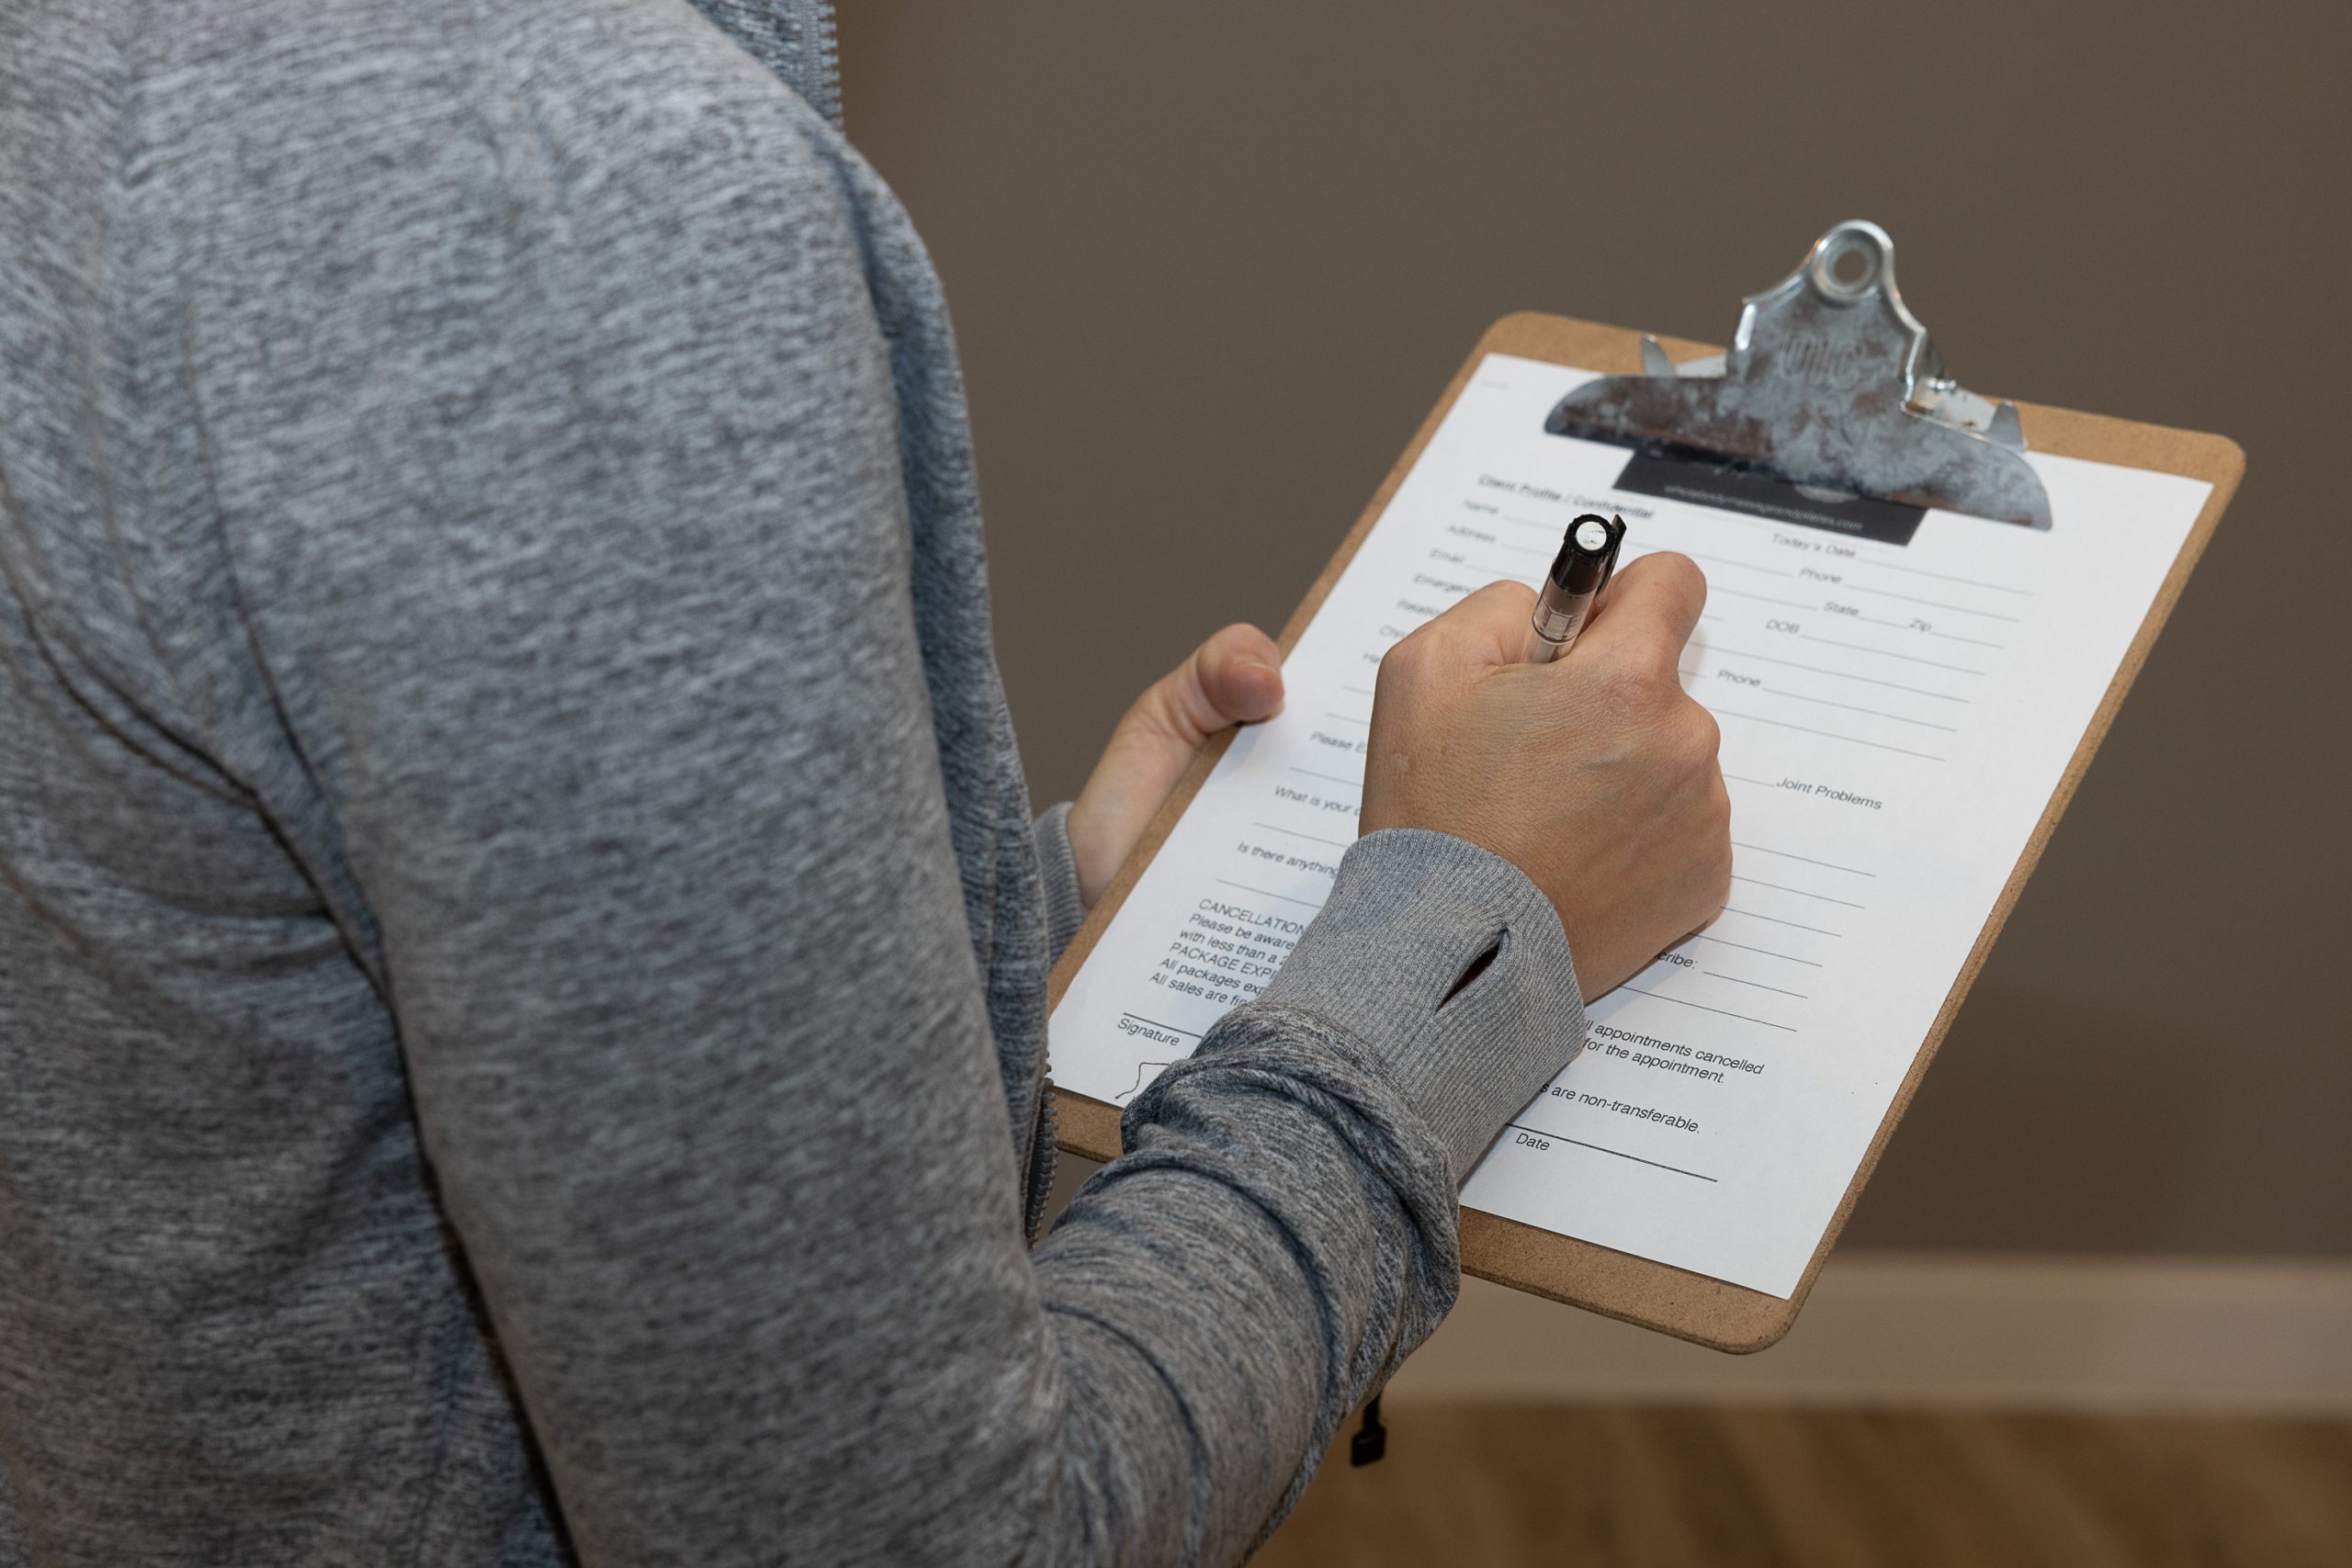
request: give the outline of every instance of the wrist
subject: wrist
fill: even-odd
[[[1508,1118],[1529,1101],[1583,1046],[1587,1027],[1582,997],[1557,911],[1524,873],[1506,860],[1465,840],[1424,829],[1389,829],[1361,838],[1343,858],[1332,895],[1255,1005],[1306,1011],[1363,1046],[1427,1121],[1451,1153],[1458,1185]]]

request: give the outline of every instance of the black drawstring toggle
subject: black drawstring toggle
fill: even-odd
[[[1361,1467],[1373,1463],[1385,1457],[1386,1430],[1381,1419],[1379,1396],[1375,1395],[1363,1406],[1362,1425],[1351,1441],[1351,1466]]]

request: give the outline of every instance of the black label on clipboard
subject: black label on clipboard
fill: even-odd
[[[1613,485],[1621,491],[1715,507],[1792,525],[1804,526],[1886,544],[1908,546],[1927,509],[1794,484],[1754,469],[1636,452]]]

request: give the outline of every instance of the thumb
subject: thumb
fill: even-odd
[[[1139,705],[1161,732],[1193,746],[1231,725],[1266,719],[1281,709],[1283,694],[1280,651],[1272,639],[1256,626],[1236,624],[1209,637],[1184,662],[1148,691]]]
[[[1244,624],[1227,626],[1203,643],[1181,666],[1146,690],[1119,722],[1106,750],[1073,806],[1067,826],[1083,902],[1091,907],[1136,841],[1207,737],[1238,723],[1260,721],[1280,710],[1283,694],[1279,649],[1262,631]]]

